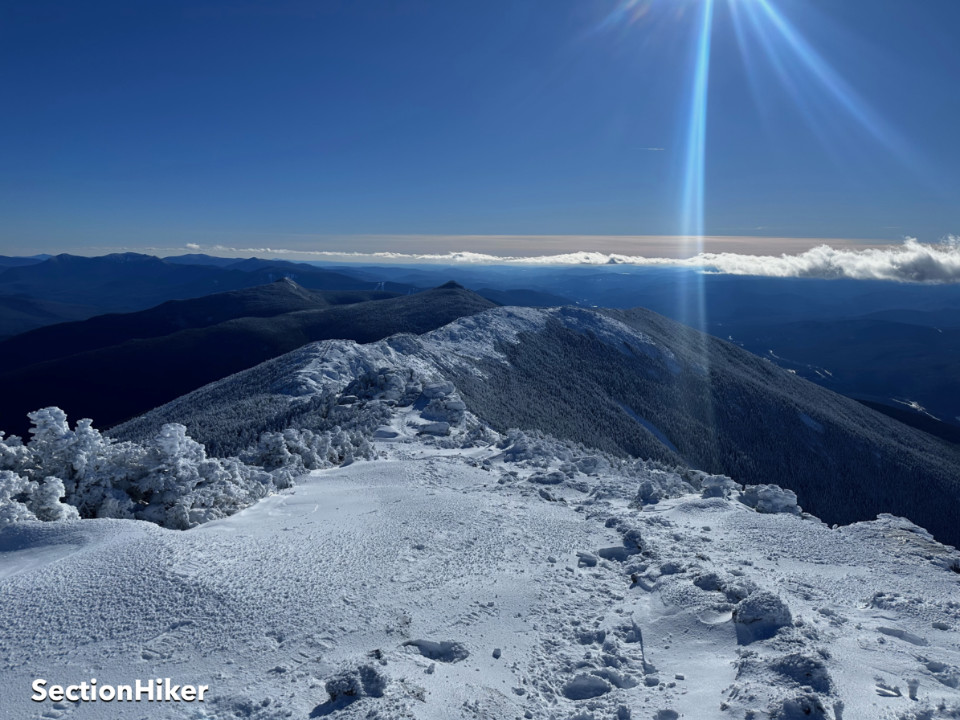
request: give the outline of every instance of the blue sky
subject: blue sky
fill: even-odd
[[[7,0],[0,8],[0,74],[5,92],[0,131],[0,253],[66,251],[83,248],[283,245],[317,249],[361,248],[367,235],[400,252],[413,236],[443,236],[453,250],[472,249],[456,236],[511,235],[519,252],[538,253],[536,236],[674,235],[682,231],[681,202],[695,42],[704,0],[658,0],[624,4],[611,0],[349,2],[332,0],[107,2],[87,3]],[[960,231],[960,47],[956,42],[960,5],[956,0],[768,0],[796,37],[804,40],[822,63],[807,64],[763,14],[755,27],[745,21],[755,0],[715,0],[706,139],[704,233],[722,236],[759,236],[758,244],[776,251],[778,237],[853,238],[895,242],[907,234],[929,242]]]

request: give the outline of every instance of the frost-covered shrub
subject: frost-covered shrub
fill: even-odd
[[[663,489],[649,479],[641,482],[635,500],[635,504],[639,506],[655,504],[665,497]]]
[[[694,491],[693,487],[677,473],[649,467],[647,464],[634,466],[633,472],[640,474],[641,482],[633,502],[634,507],[641,507],[645,505],[655,504],[666,498],[677,497]]]
[[[75,520],[80,518],[76,507],[62,502],[66,492],[62,481],[55,477],[48,477],[34,488],[30,504],[30,508],[38,520],[45,521]]]
[[[610,467],[610,463],[601,457],[594,455],[588,455],[577,460],[576,465],[581,472],[588,475],[608,471]]]
[[[72,474],[72,460],[76,454],[74,447],[77,443],[76,433],[70,431],[65,413],[58,407],[49,407],[27,414],[33,425],[30,431],[32,436],[29,449],[48,474],[63,477]]]
[[[308,470],[317,470],[351,463],[357,459],[374,459],[375,452],[367,439],[361,433],[345,431],[338,426],[330,431],[315,433],[309,430],[287,429],[281,432],[262,434],[256,449],[244,459],[269,471],[284,468],[302,473]]]
[[[31,482],[8,470],[2,470],[0,474],[0,528],[10,524],[38,519],[30,510],[26,503],[32,493]]]
[[[151,440],[142,443],[116,442],[93,428],[90,420],[80,420],[72,430],[62,409],[51,407],[28,414],[34,425],[29,443],[0,435],[0,525],[29,520],[54,521],[82,517],[141,519],[175,529],[185,529],[207,521],[231,515],[272,492],[291,486],[295,478],[306,470],[343,464],[374,453],[360,432],[340,430],[321,433],[291,430],[263,435],[252,463],[233,458],[208,458],[205,447],[188,436],[184,426],[176,423],[164,424]]]
[[[558,461],[562,463],[575,461],[578,448],[571,442],[558,440],[537,431],[522,431],[518,429],[509,429],[496,445],[504,451],[504,461],[522,463],[532,467],[546,467],[553,462]]]
[[[49,521],[79,519],[79,515],[75,507],[60,502],[65,493],[63,484],[58,478],[48,477],[39,483],[3,469],[0,473],[0,527],[18,522],[33,521]]]
[[[23,443],[21,438],[17,436],[6,438],[5,433],[0,432],[0,471],[5,470],[15,471],[26,466],[29,462],[29,451]]]

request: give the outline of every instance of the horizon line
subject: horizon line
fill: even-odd
[[[742,255],[796,254],[824,245],[839,249],[883,248],[901,244],[907,237],[901,235],[895,239],[757,235],[692,235],[514,234],[358,234],[259,233],[248,235],[246,241],[228,243],[210,238],[162,244],[133,244],[66,246],[51,241],[46,247],[12,247],[0,254],[21,257],[67,254],[91,257],[105,254],[131,252],[167,257],[188,254],[205,254],[218,257],[280,256],[290,259],[316,260],[340,257],[345,262],[363,261],[362,256],[374,256],[388,262],[402,262],[411,256],[479,256],[484,255],[522,259],[583,253],[666,259],[688,259],[704,253],[734,253]]]

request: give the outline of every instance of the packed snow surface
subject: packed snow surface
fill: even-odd
[[[0,718],[191,718],[198,720],[301,718],[659,718],[960,718],[960,565],[957,554],[909,522],[889,516],[835,530],[800,512],[790,497],[771,485],[744,494],[727,478],[690,476],[686,492],[651,503],[649,488],[664,477],[625,477],[600,460],[517,462],[496,445],[452,450],[406,434],[403,419],[383,427],[377,445],[382,459],[309,473],[294,486],[235,515],[180,532],[139,521],[106,519],[14,524],[0,531]],[[30,702],[30,683],[39,676],[62,686],[92,679],[115,686],[155,677],[211,687],[204,704]]]

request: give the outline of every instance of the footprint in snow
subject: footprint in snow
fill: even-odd
[[[881,626],[877,628],[877,631],[885,635],[897,638],[917,646],[925,646],[929,644],[927,640],[919,636],[901,629]]]
[[[457,662],[465,659],[469,656],[469,652],[463,644],[455,641],[434,641],[422,640],[413,640],[405,642],[403,646],[408,646],[415,647],[420,654],[425,657],[432,660],[449,663]]]
[[[895,697],[902,697],[902,694],[898,686],[890,686],[878,678],[875,689],[877,694],[882,697],[894,698]]]
[[[74,704],[64,701],[54,703],[50,708],[45,709],[39,716],[45,720],[60,720],[68,715],[69,712],[74,709]]]

